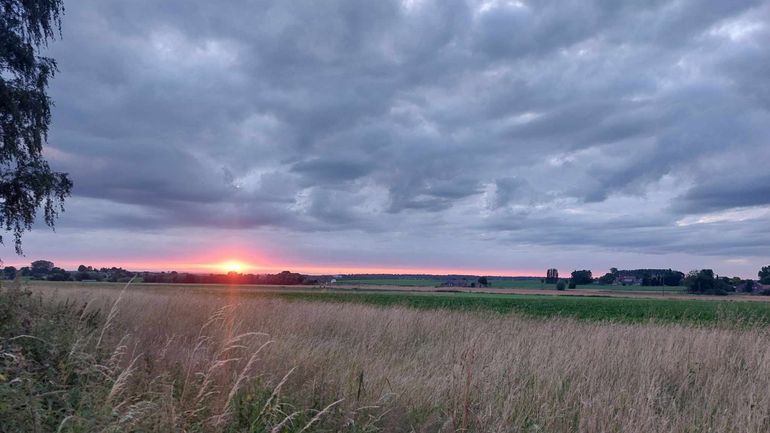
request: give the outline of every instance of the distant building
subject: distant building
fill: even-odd
[[[628,275],[625,276],[620,276],[617,280],[617,284],[620,285],[626,286],[631,285],[639,285],[643,284],[641,279],[634,276]]]
[[[670,285],[674,286],[680,284],[684,277],[683,273],[669,269],[647,269],[615,270],[611,273],[615,278],[612,284],[619,285],[636,285],[651,286]]]
[[[439,287],[475,287],[475,280],[471,280],[465,277],[450,277],[446,280]]]
[[[746,287],[749,281],[745,281],[735,286],[736,292],[742,293],[749,293],[762,294],[770,292],[770,285],[764,285],[757,281],[752,281],[751,291],[747,292]]]

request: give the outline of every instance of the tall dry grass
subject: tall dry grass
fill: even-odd
[[[171,427],[184,425],[188,417],[205,419],[209,429],[223,429],[226,421],[249,415],[242,411],[270,413],[272,426],[292,422],[302,408],[315,408],[324,413],[305,417],[302,425],[335,421],[333,430],[371,431],[586,432],[770,432],[770,336],[766,329],[738,330],[656,325],[627,325],[558,319],[539,320],[489,314],[385,308],[346,304],[330,304],[241,298],[236,288],[219,296],[189,296],[138,291],[123,295],[113,321],[126,337],[123,343],[125,380],[116,380],[111,397],[129,406],[143,400],[132,396],[167,392],[169,404],[135,408],[138,416],[158,416]],[[73,289],[47,295],[90,300],[90,308],[110,308],[118,293],[109,290],[90,292]],[[171,389],[159,389],[157,385],[170,383],[156,378],[174,375],[181,378]],[[249,407],[248,401],[264,390],[275,390],[269,395],[262,395],[259,406]]]

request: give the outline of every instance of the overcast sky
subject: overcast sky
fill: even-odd
[[[1,250],[5,263],[24,263],[43,257],[61,264],[112,264],[135,268],[191,267],[234,258],[270,269],[281,268],[311,272],[378,269],[539,275],[553,265],[564,272],[587,267],[599,275],[611,267],[713,268],[720,274],[752,276],[770,257],[770,1],[682,1],[357,1],[66,0],[62,39],[48,49],[61,67],[49,90],[56,104],[47,155],[54,169],[69,172],[76,186],[54,233],[40,226],[24,237],[25,257],[17,258],[7,245]]]

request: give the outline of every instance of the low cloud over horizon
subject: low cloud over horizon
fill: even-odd
[[[770,14],[769,1],[372,1],[266,1],[256,2],[67,0],[62,40],[53,42],[47,51],[60,65],[49,92],[56,104],[46,157],[55,169],[69,172],[76,186],[54,233],[40,225],[23,239],[27,258],[17,258],[6,244],[1,258],[10,264],[36,258],[81,262],[174,263],[242,257],[248,261],[297,267],[490,270],[526,273],[554,266],[563,270],[662,267],[684,270],[708,266],[721,274],[752,276],[770,261]]]

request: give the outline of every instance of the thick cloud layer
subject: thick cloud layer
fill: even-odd
[[[535,270],[552,262],[567,267],[583,267],[589,250],[594,266],[710,266],[745,274],[770,256],[767,216],[770,202],[770,1],[447,1],[415,0],[362,2],[357,0],[248,2],[68,0],[62,39],[49,49],[62,69],[51,87],[56,105],[49,157],[55,167],[72,173],[76,194],[59,226],[80,255],[91,249],[116,256],[94,239],[105,233],[117,240],[145,236],[162,260],[188,247],[210,248],[224,239],[257,248],[283,248],[288,262],[339,265]],[[32,234],[28,253],[47,255],[52,234]]]

